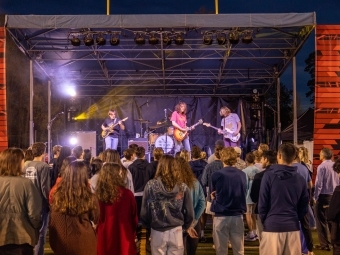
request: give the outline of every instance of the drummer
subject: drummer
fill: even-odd
[[[156,124],[161,126],[167,128],[167,134],[172,136],[173,134],[173,130],[174,130],[172,125],[172,121],[170,120],[172,115],[172,112],[169,112],[166,119],[163,119],[159,121],[158,120]]]

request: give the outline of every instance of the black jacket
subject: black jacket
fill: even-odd
[[[332,227],[331,228],[331,241],[333,244],[340,245],[340,186],[337,186],[334,191],[332,196],[328,210],[327,219],[332,222],[331,223]]]
[[[135,193],[142,192],[143,192],[146,184],[150,179],[150,174],[147,168],[149,164],[145,159],[136,159],[128,168],[130,171],[132,175],[132,178],[134,186]]]

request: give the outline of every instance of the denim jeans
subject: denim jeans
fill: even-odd
[[[114,138],[114,137],[109,136],[105,138],[105,140],[106,148],[104,149],[112,149],[117,150],[118,144],[118,138]]]
[[[44,246],[46,241],[46,237],[49,221],[49,214],[48,209],[47,207],[43,207],[42,214],[42,225],[39,231],[38,243],[36,245],[34,249],[34,255],[43,255],[44,253]]]
[[[216,251],[216,255],[223,255],[228,254],[228,240],[232,244],[233,255],[244,255],[244,230],[243,215],[238,216],[232,216],[214,217],[213,222],[213,239]]]
[[[178,141],[175,139],[174,143],[175,143],[174,153],[181,151],[182,148],[185,147],[183,148],[190,152],[191,150],[190,144],[189,137],[186,137],[182,142]]]

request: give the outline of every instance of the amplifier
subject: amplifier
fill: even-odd
[[[128,140],[128,146],[130,146],[130,144],[136,144],[141,147],[144,147],[146,152],[147,152],[150,150],[148,149],[149,145],[148,138],[132,138]]]

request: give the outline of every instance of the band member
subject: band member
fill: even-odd
[[[186,103],[182,102],[179,102],[175,107],[175,109],[171,117],[172,125],[177,129],[184,132],[188,131],[189,129],[187,126],[187,119],[186,117],[187,107]],[[188,135],[186,137],[182,142],[175,139],[174,138],[175,147],[174,151],[175,153],[180,151],[183,146],[187,151],[191,151]]]
[[[239,116],[236,114],[231,112],[229,108],[225,106],[222,106],[220,110],[220,114],[222,118],[221,123],[221,127],[218,131],[219,134],[222,134],[222,130],[226,130],[227,129],[231,130],[233,136],[237,136],[239,133],[241,128],[241,124]],[[235,147],[239,144],[236,142],[232,142],[229,138],[223,138],[225,146],[226,147]]]
[[[110,133],[105,139],[106,148],[104,149],[112,149],[117,150],[118,142],[118,135],[120,130],[124,130],[126,128],[125,127],[119,118],[116,117],[116,111],[112,109],[110,109],[108,113],[108,117],[106,118],[101,126],[101,127],[103,131],[105,130],[110,132]],[[111,125],[112,127],[114,124],[115,126],[111,129]],[[119,123],[116,126],[115,124]]]

